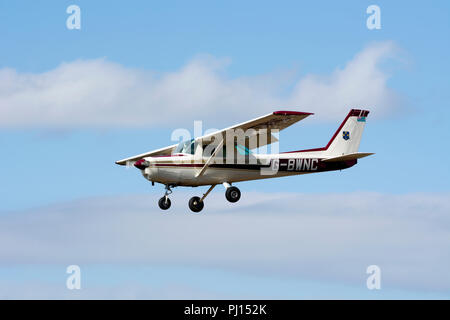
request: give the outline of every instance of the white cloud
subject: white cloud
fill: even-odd
[[[192,215],[187,207],[188,194],[177,192],[172,200],[173,206],[167,213],[157,209],[156,199],[148,199],[148,195],[92,199],[20,213],[3,214],[0,218],[0,265],[23,264],[101,264],[118,263],[141,264],[160,264],[222,269],[266,276],[281,276],[316,279],[325,282],[343,282],[352,285],[365,285],[367,265],[377,264],[382,268],[382,287],[414,290],[449,290],[450,244],[450,199],[449,194],[420,194],[390,195],[373,193],[329,194],[324,195],[245,193],[238,204],[228,204],[221,193],[215,193],[208,197],[203,214]]]
[[[340,119],[349,106],[369,108],[379,114],[385,114],[390,112],[393,108],[398,107],[399,97],[386,85],[389,75],[379,68],[379,64],[383,59],[392,58],[395,51],[394,43],[388,42],[372,45],[356,55],[343,69],[336,69],[330,76],[323,76],[309,75],[299,81],[296,86],[292,94],[291,103],[297,105],[312,106],[314,110],[324,113],[320,115],[332,119]]]
[[[79,60],[63,64],[52,70],[38,74],[20,73],[11,69],[0,69],[0,127],[21,127],[136,126],[185,124],[194,119],[221,119],[228,124],[264,114],[280,108],[288,108],[319,113],[321,119],[341,119],[350,107],[367,107],[379,114],[387,113],[397,105],[397,97],[387,85],[388,75],[378,66],[383,59],[391,57],[395,50],[391,42],[371,44],[359,53],[341,69],[337,69],[327,76],[308,75],[297,81],[287,82],[285,76],[276,73],[258,76],[230,78],[223,73],[229,61],[206,56],[196,58],[177,71],[162,73],[132,69],[103,59],[91,60]]]
[[[161,286],[145,284],[141,285],[135,284],[125,284],[113,286],[109,285],[100,285],[88,286],[79,290],[69,290],[62,284],[36,280],[18,284],[13,282],[3,283],[0,287],[0,300],[6,300],[11,299],[18,300],[31,300],[35,299],[44,300],[55,300],[100,299],[113,300],[118,299],[122,300],[151,299],[195,299],[226,299],[226,296],[219,295],[214,292],[204,291],[184,285],[173,285]]]

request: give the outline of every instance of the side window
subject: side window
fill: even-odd
[[[197,145],[194,140],[194,139],[189,140],[191,141],[186,141],[184,144],[183,148],[182,153],[190,154],[194,154],[195,150],[195,146]]]
[[[246,147],[240,144],[238,144],[237,143],[236,148],[240,155],[243,155],[247,156],[251,153],[249,149]]]
[[[225,158],[226,156],[226,146],[223,146],[221,151],[218,152],[216,156],[218,157],[222,157]],[[214,153],[216,149],[214,147],[211,151],[210,155],[208,156],[210,156]]]

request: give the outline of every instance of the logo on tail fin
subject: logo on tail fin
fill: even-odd
[[[345,140],[349,140],[350,138],[350,132],[348,131],[343,131],[343,139]]]

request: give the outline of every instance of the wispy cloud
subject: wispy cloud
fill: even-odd
[[[12,69],[0,69],[0,127],[112,127],[117,126],[124,127],[172,124],[176,122],[213,118],[234,122],[267,113],[281,107],[287,107],[320,113],[322,119],[341,119],[350,107],[368,107],[380,114],[387,113],[397,105],[398,97],[387,85],[389,75],[380,68],[380,62],[393,56],[396,47],[390,42],[380,42],[366,47],[342,68],[338,68],[327,75],[307,75],[301,79],[288,81],[277,73],[256,76],[231,78],[226,75],[225,70],[230,61],[209,56],[197,57],[179,70],[164,73],[128,68],[105,59],[81,60],[65,63],[52,70],[38,74],[20,73]]]
[[[173,199],[173,207],[166,213],[156,208],[156,199],[148,199],[148,195],[92,199],[20,213],[3,214],[0,218],[0,264],[6,265],[14,263],[37,264],[133,263],[179,265],[201,268],[216,268],[269,276],[281,275],[290,277],[318,279],[322,281],[343,282],[351,285],[364,284],[366,266],[374,264],[381,266],[384,287],[418,290],[449,290],[450,244],[450,206],[449,195],[416,194],[394,195],[371,193],[331,194],[316,195],[247,193],[237,205],[227,203],[222,194],[215,193],[208,198],[203,214],[193,216],[187,207],[187,195],[178,193]]]

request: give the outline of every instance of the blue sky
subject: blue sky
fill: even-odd
[[[158,2],[136,1],[132,3],[104,1],[13,2],[1,1],[0,6],[0,97],[1,195],[0,216],[5,222],[34,214],[38,216],[60,207],[65,216],[73,211],[76,218],[81,210],[79,203],[139,195],[150,203],[147,214],[161,216],[156,202],[162,193],[162,186],[151,187],[137,171],[116,166],[115,160],[170,144],[171,130],[182,127],[193,130],[193,120],[202,120],[205,128],[221,128],[279,109],[316,112],[313,116],[281,133],[280,149],[284,151],[324,146],[350,107],[365,107],[371,110],[359,151],[377,153],[346,171],[239,184],[243,194],[281,194],[285,192],[324,197],[337,193],[348,195],[371,193],[398,196],[441,197],[437,204],[427,200],[413,210],[422,215],[443,211],[449,190],[448,149],[449,84],[450,64],[448,60],[450,3],[438,0],[430,7],[419,1],[350,1],[301,4],[297,1]],[[45,263],[24,252],[8,255],[7,244],[2,243],[4,256],[0,258],[0,279],[13,284],[29,276],[28,266],[37,266],[31,274],[51,274],[62,262],[52,259]],[[200,263],[187,269],[176,267],[189,287],[197,275],[208,269],[211,278],[222,268],[229,278],[248,280],[248,296],[260,292],[248,272]],[[442,287],[424,284],[418,287],[396,283],[391,290],[380,291],[382,297],[425,297],[429,295],[448,298],[450,283],[443,280]],[[154,267],[152,260],[136,265],[134,257],[127,266],[115,265],[111,256],[103,261],[91,261],[79,253],[77,258],[95,273],[102,264],[124,284],[135,282],[121,268],[147,270]],[[372,297],[363,289],[353,289],[357,282],[335,276],[332,297]],[[271,277],[278,279],[283,269],[258,275],[260,282],[279,289],[279,297],[306,297],[307,291],[284,290],[284,280],[270,282]],[[183,297],[209,295],[233,297],[223,280],[213,285],[185,291]],[[376,3],[381,9],[381,30],[367,30],[366,7]],[[66,7],[76,3],[81,9],[81,30],[68,30]],[[322,274],[315,274],[308,284],[314,298],[327,283]],[[178,213],[187,207],[187,194],[204,192],[198,189],[174,190],[181,195]],[[18,233],[8,235],[8,243],[15,243],[27,221],[15,225]],[[288,281],[303,282],[311,275],[307,272],[293,275]],[[175,257],[163,257],[163,265],[175,269]],[[449,240],[438,242],[443,250],[448,249]],[[109,285],[106,279],[97,283],[100,287]],[[328,252],[317,243],[315,251]],[[43,276],[51,285],[53,276]],[[141,285],[148,289],[152,281]],[[56,233],[53,242],[60,241]],[[449,265],[449,259],[439,262]]]

